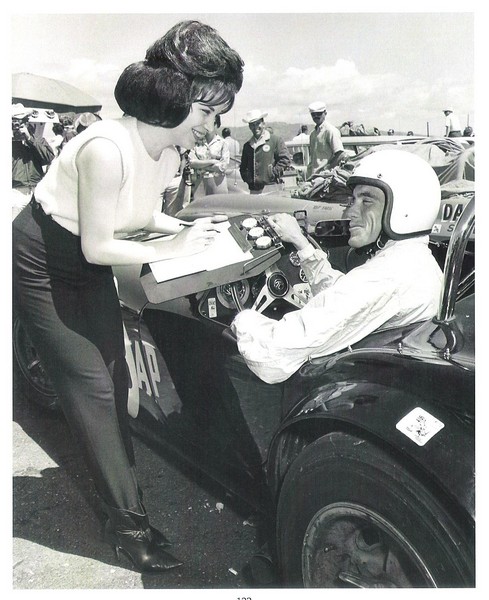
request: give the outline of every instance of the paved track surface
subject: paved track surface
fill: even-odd
[[[14,388],[13,433],[13,589],[201,589],[255,588],[254,600],[259,587],[249,576],[248,560],[262,545],[259,523],[249,509],[238,505],[220,489],[213,487],[186,468],[156,454],[139,440],[134,439],[139,480],[145,494],[145,504],[153,524],[164,532],[174,542],[173,553],[184,561],[184,566],[164,574],[144,575],[133,571],[129,563],[120,564],[109,546],[102,541],[102,523],[91,484],[66,424],[60,415],[47,412],[26,401]],[[241,598],[242,594],[230,593],[229,598]]]

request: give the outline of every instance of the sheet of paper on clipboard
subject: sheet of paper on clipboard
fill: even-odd
[[[206,249],[201,252],[188,256],[183,257],[157,261],[149,264],[155,280],[159,283],[167,281],[195,273],[214,270],[229,265],[245,261],[253,258],[251,251],[244,252],[239,246],[228,230],[230,226],[229,221],[212,224],[221,232],[216,237],[215,241]]]

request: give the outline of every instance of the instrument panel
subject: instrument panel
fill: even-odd
[[[230,231],[243,249],[265,250],[273,247],[281,249],[280,256],[274,264],[266,268],[264,272],[252,277],[221,285],[202,294],[198,303],[198,312],[203,317],[224,325],[229,325],[238,311],[250,308],[277,319],[282,317],[285,313],[303,306],[310,298],[310,288],[296,252],[291,245],[283,244],[266,217],[257,218],[250,216],[245,216],[239,220],[234,221]]]

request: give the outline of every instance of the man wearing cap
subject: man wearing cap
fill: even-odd
[[[44,168],[48,166],[55,157],[55,153],[45,138],[34,136],[34,124],[29,122],[29,117],[32,111],[19,103],[12,106],[12,219],[16,216],[30,201],[36,186],[45,174]]]
[[[445,125],[445,137],[461,137],[462,133],[460,123],[458,117],[453,113],[453,109],[449,108],[443,110],[446,118]]]
[[[241,177],[247,184],[251,194],[259,194],[265,192],[271,192],[275,188],[280,189],[281,179],[284,171],[291,163],[290,156],[283,140],[278,136],[266,129],[264,119],[268,115],[259,110],[252,110],[243,118],[243,122],[247,123],[252,133],[252,137],[244,144],[241,158],[240,171]]]
[[[340,160],[345,156],[345,154],[340,131],[335,127],[326,121],[326,106],[324,102],[318,101],[309,105],[309,110],[312,119],[315,124],[315,128],[310,135],[310,159],[307,170],[307,178],[320,172],[325,169],[331,169],[339,164]]]

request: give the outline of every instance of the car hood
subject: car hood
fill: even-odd
[[[292,198],[288,195],[272,194],[263,194],[255,195],[238,193],[211,195],[196,199],[179,212],[176,216],[183,219],[193,219],[223,213],[230,217],[247,214],[260,215],[274,214],[281,212],[292,214],[296,211],[306,211],[309,224],[314,226],[318,221],[343,220],[346,205],[335,203],[322,202],[298,198]]]

